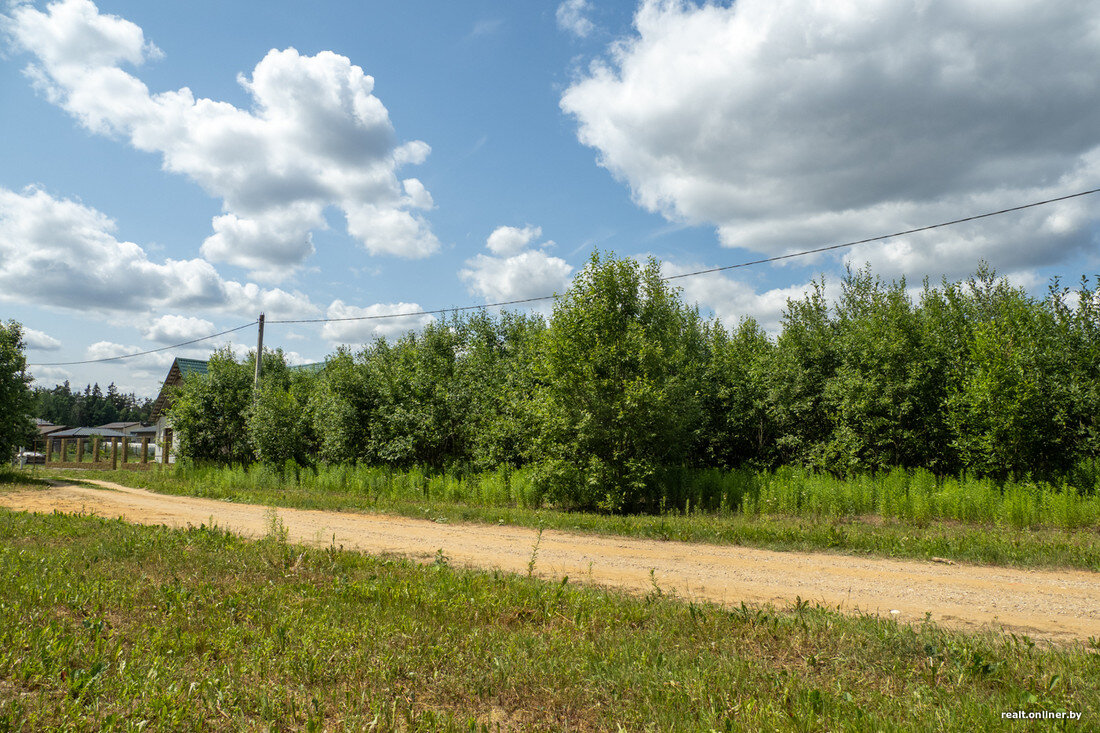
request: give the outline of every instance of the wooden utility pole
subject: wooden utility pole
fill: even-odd
[[[254,392],[254,399],[258,392],[260,383],[263,346],[264,325],[265,315],[261,313],[258,319],[258,342],[256,354],[255,365]]]

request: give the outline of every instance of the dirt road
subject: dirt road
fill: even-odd
[[[568,575],[571,582],[589,582],[636,592],[652,591],[654,579],[664,592],[675,591],[680,597],[730,604],[769,602],[784,605],[797,597],[844,610],[877,613],[908,621],[920,621],[927,611],[940,624],[957,628],[994,627],[1060,642],[1100,637],[1100,574],[1081,571],[1025,570],[816,554],[578,534],[547,530],[537,548],[536,574],[550,579]],[[527,528],[473,524],[449,525],[401,517],[279,508],[278,515],[294,542],[400,555],[427,561],[441,548],[453,564],[526,573],[538,532]],[[14,510],[81,512],[139,523],[182,527],[211,522],[247,537],[261,537],[271,529],[271,507],[156,494],[96,480],[99,489],[62,483],[50,489],[0,494],[0,505]]]

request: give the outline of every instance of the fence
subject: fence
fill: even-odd
[[[74,468],[104,470],[148,470],[157,463],[155,453],[151,455],[150,449],[155,447],[155,442],[148,437],[142,437],[139,441],[126,438],[75,437],[71,438],[52,438],[48,437],[36,439],[31,462],[53,468]],[[172,438],[166,437],[161,453],[161,463],[168,463]]]

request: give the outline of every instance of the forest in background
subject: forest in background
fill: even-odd
[[[122,394],[113,382],[109,384],[105,394],[98,384],[88,385],[82,390],[73,391],[67,380],[62,384],[50,388],[39,386],[32,389],[33,417],[45,420],[53,424],[71,427],[95,427],[117,421],[136,422],[148,422],[152,408],[152,400],[148,398],[138,398],[135,393]]]
[[[181,435],[181,453],[192,460],[230,463],[358,464],[470,471],[526,466],[539,493],[558,507],[651,511],[669,469],[775,468],[790,464],[843,477],[900,468],[1005,480],[1030,477],[1071,482],[1092,492],[1100,443],[1100,301],[1088,280],[1071,289],[1053,282],[1045,298],[1035,298],[983,266],[970,278],[912,289],[905,281],[885,282],[867,269],[848,272],[835,305],[828,304],[822,280],[804,298],[788,301],[779,336],[770,337],[750,318],[730,328],[685,304],[679,291],[660,278],[659,264],[596,254],[555,304],[551,318],[513,312],[456,314],[392,342],[381,339],[357,351],[339,349],[319,374],[289,369],[280,351],[265,353],[260,391],[253,397],[253,356],[240,362],[226,349],[212,355],[207,376],[190,376],[178,391],[171,415]]]

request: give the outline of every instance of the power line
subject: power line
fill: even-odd
[[[1100,187],[1080,192],[953,220],[848,242],[823,246],[781,255],[663,277],[662,281],[667,281],[780,261],[928,231],[1014,212],[1099,193]],[[375,320],[443,314],[523,304],[551,300],[559,297],[555,294],[475,305],[469,305],[401,313],[357,316],[301,319],[268,319],[267,324],[304,324]],[[181,343],[141,352],[97,359],[77,361],[27,364],[27,366],[68,366],[121,360],[174,349],[215,338],[256,325],[257,321],[252,321],[231,329]]]
[[[669,280],[740,268],[814,254],[912,234],[982,219],[1098,193],[1100,187],[1076,193],[995,211],[897,232],[839,244],[835,244],[797,252],[725,266],[701,270],[665,277],[664,280]]]
[[[558,295],[548,295],[529,298],[475,305],[459,306],[429,310],[391,314],[381,314],[362,316],[328,318],[267,320],[267,324],[286,324],[319,323],[386,319],[439,314],[473,310],[534,302],[555,299]]]
[[[663,282],[705,274],[741,268],[799,257],[922,232],[987,218],[1089,195],[1100,193],[1100,187],[1084,191],[1031,203],[897,232],[838,244],[834,244],[801,251],[724,266],[700,270],[663,277]],[[547,295],[529,298],[476,305],[471,305],[403,313],[330,318],[269,320],[268,324],[317,323],[375,320],[440,314],[498,307],[550,300],[559,296]]]
[[[96,359],[77,361],[27,364],[28,367],[57,366],[65,366],[107,362],[132,358],[174,349],[212,339],[256,325],[256,321],[252,321],[221,332],[180,343],[140,352]]]

